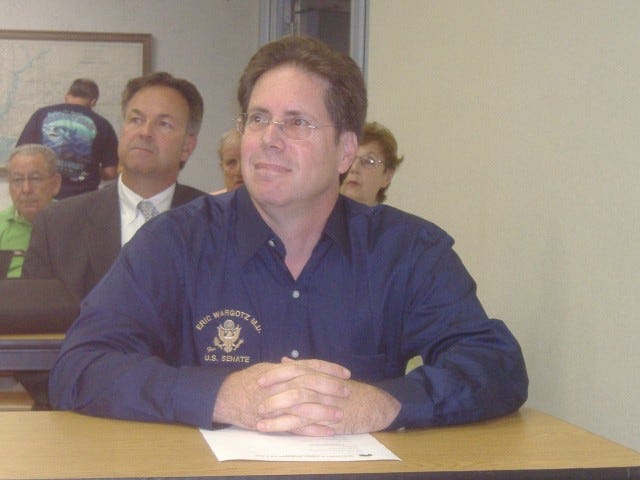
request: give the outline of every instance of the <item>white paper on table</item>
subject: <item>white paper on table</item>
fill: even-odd
[[[289,461],[353,461],[376,460],[401,460],[370,434],[344,435],[338,435],[330,437],[309,437],[290,434],[271,434],[245,430],[235,427],[229,427],[217,430],[200,430],[205,440],[219,461],[232,460]]]

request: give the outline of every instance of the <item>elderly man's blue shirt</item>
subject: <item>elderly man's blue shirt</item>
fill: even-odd
[[[285,246],[258,214],[244,188],[228,194],[203,198],[159,216],[144,226],[124,248],[114,266],[84,302],[80,316],[69,332],[50,380],[53,405],[99,415],[133,419],[180,422],[210,427],[214,402],[221,383],[230,372],[258,362],[279,362],[282,357],[318,358],[342,364],[351,370],[353,379],[373,384],[389,392],[402,403],[401,412],[391,428],[448,424],[482,420],[516,410],[527,398],[527,378],[519,345],[501,321],[488,319],[476,296],[475,284],[452,249],[453,241],[444,231],[426,221],[387,206],[369,208],[340,196],[310,259],[296,280],[285,267]],[[408,359],[420,355],[425,364],[405,375]]]

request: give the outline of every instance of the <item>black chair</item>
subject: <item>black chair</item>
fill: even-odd
[[[72,295],[58,279],[50,279],[0,278],[0,335],[17,334],[64,333],[75,319],[79,312],[79,300]]]
[[[79,301],[67,291],[62,282],[56,279],[46,279],[0,278],[0,370],[6,373],[11,373],[24,387],[33,400],[33,410],[46,410],[50,408],[48,397],[48,374],[57,356],[62,343],[60,336],[49,338],[38,334],[64,334],[79,313]]]

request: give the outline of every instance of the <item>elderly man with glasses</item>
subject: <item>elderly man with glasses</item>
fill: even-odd
[[[61,184],[61,177],[57,170],[57,156],[50,148],[37,144],[26,144],[14,149],[10,154],[7,165],[9,190],[13,205],[0,213],[0,250],[13,252],[13,257],[9,266],[7,277],[21,277],[24,253],[28,246],[32,229],[32,223],[38,213],[52,202],[53,197],[59,192]]]
[[[233,191],[244,184],[240,167],[240,152],[241,136],[238,129],[234,128],[225,132],[222,136],[220,140],[218,152],[219,158],[219,165],[223,173],[225,188],[218,190],[210,193],[215,195]]]

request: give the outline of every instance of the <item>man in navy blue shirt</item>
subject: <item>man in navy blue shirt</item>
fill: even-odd
[[[74,80],[64,98],[64,103],[42,107],[31,116],[18,140],[17,145],[36,143],[46,145],[56,152],[59,159],[58,169],[62,177],[62,186],[56,198],[61,199],[87,192],[97,190],[101,180],[113,180],[117,174],[118,157],[117,153],[118,141],[114,129],[107,119],[93,111],[99,97],[99,87],[93,80],[80,78]]]
[[[85,301],[79,318],[67,333],[63,349],[51,375],[50,389],[53,406],[96,415],[130,419],[187,423],[207,428],[215,424],[231,424],[254,430],[318,436],[472,422],[516,411],[527,398],[527,374],[519,345],[502,322],[488,319],[475,294],[475,284],[452,249],[453,240],[442,230],[427,221],[383,205],[370,208],[339,195],[339,179],[354,159],[366,114],[366,91],[361,73],[354,61],[314,39],[288,37],[263,46],[251,59],[239,82],[238,97],[243,113],[237,121],[242,137],[241,160],[245,187],[223,195],[204,197],[149,221],[125,247],[111,270]],[[420,355],[424,364],[404,375],[409,358]]]

